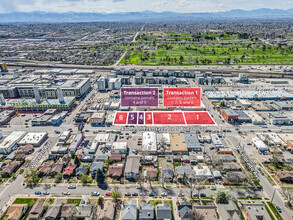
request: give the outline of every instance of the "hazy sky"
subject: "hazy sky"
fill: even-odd
[[[0,0],[0,12],[25,11],[25,12],[34,11],[66,12],[70,11],[83,12],[119,12],[140,11],[149,10],[161,12],[162,11],[189,12],[209,12],[224,11],[234,9],[241,9],[248,10],[261,8],[284,9],[293,8],[293,0]]]

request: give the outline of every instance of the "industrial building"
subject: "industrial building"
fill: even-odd
[[[271,124],[276,125],[289,125],[293,123],[291,119],[284,115],[280,113],[275,113],[276,112],[272,113],[269,113]]]
[[[218,149],[219,148],[224,147],[224,146],[218,135],[216,133],[212,133],[210,134],[211,140],[214,146]]]
[[[195,134],[185,133],[184,136],[185,143],[188,150],[189,151],[194,151],[198,152],[202,151],[201,145],[200,144],[197,138],[197,135]]]
[[[105,120],[106,113],[104,112],[95,112],[97,113],[93,113],[90,119],[90,122],[92,126],[102,126],[104,124]]]
[[[154,132],[145,132],[143,133],[142,144],[142,152],[145,154],[156,154],[157,152],[157,140],[156,133]]]
[[[38,147],[45,141],[48,136],[48,133],[46,132],[29,132],[20,140],[18,144],[19,146],[28,145],[28,144],[34,146],[34,147]]]
[[[17,148],[17,144],[27,133],[27,131],[13,131],[10,135],[6,137],[0,145],[0,154],[6,154],[6,155],[11,153],[11,152]]]
[[[254,137],[253,139],[252,137],[252,142],[253,144],[259,152],[260,153],[267,153],[269,150],[268,146],[259,138],[258,137]]]

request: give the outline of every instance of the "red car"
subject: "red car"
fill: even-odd
[[[106,195],[107,196],[111,196],[113,194],[111,192],[107,192]]]

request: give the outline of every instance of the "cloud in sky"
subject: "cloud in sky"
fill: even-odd
[[[247,0],[0,0],[0,12],[4,12],[21,11],[25,12],[36,11],[59,12],[66,12],[70,11],[81,12],[120,12],[143,11],[148,10],[160,12],[164,11],[185,12],[211,12],[224,11],[234,9],[240,9],[249,10],[261,8],[271,8],[286,9],[293,8],[293,0],[253,0],[255,1]]]

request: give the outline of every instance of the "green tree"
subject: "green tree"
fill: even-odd
[[[85,174],[83,174],[80,178],[80,179],[82,183],[82,184],[86,184],[88,182],[89,176]]]
[[[98,205],[101,206],[104,204],[104,198],[103,197],[99,197],[98,201]]]
[[[96,174],[96,181],[100,184],[104,183],[105,177],[104,173],[99,169],[98,170]]]
[[[120,191],[119,192],[117,188],[114,188],[113,192],[112,190],[112,195],[111,196],[114,202],[117,203],[121,197],[122,195]]]
[[[55,178],[55,182],[58,183],[60,183],[62,179],[62,175],[63,174],[60,173],[56,174],[54,178]]]
[[[230,195],[229,191],[225,190],[218,190],[216,193],[216,203],[219,204],[228,204],[231,196]]]

